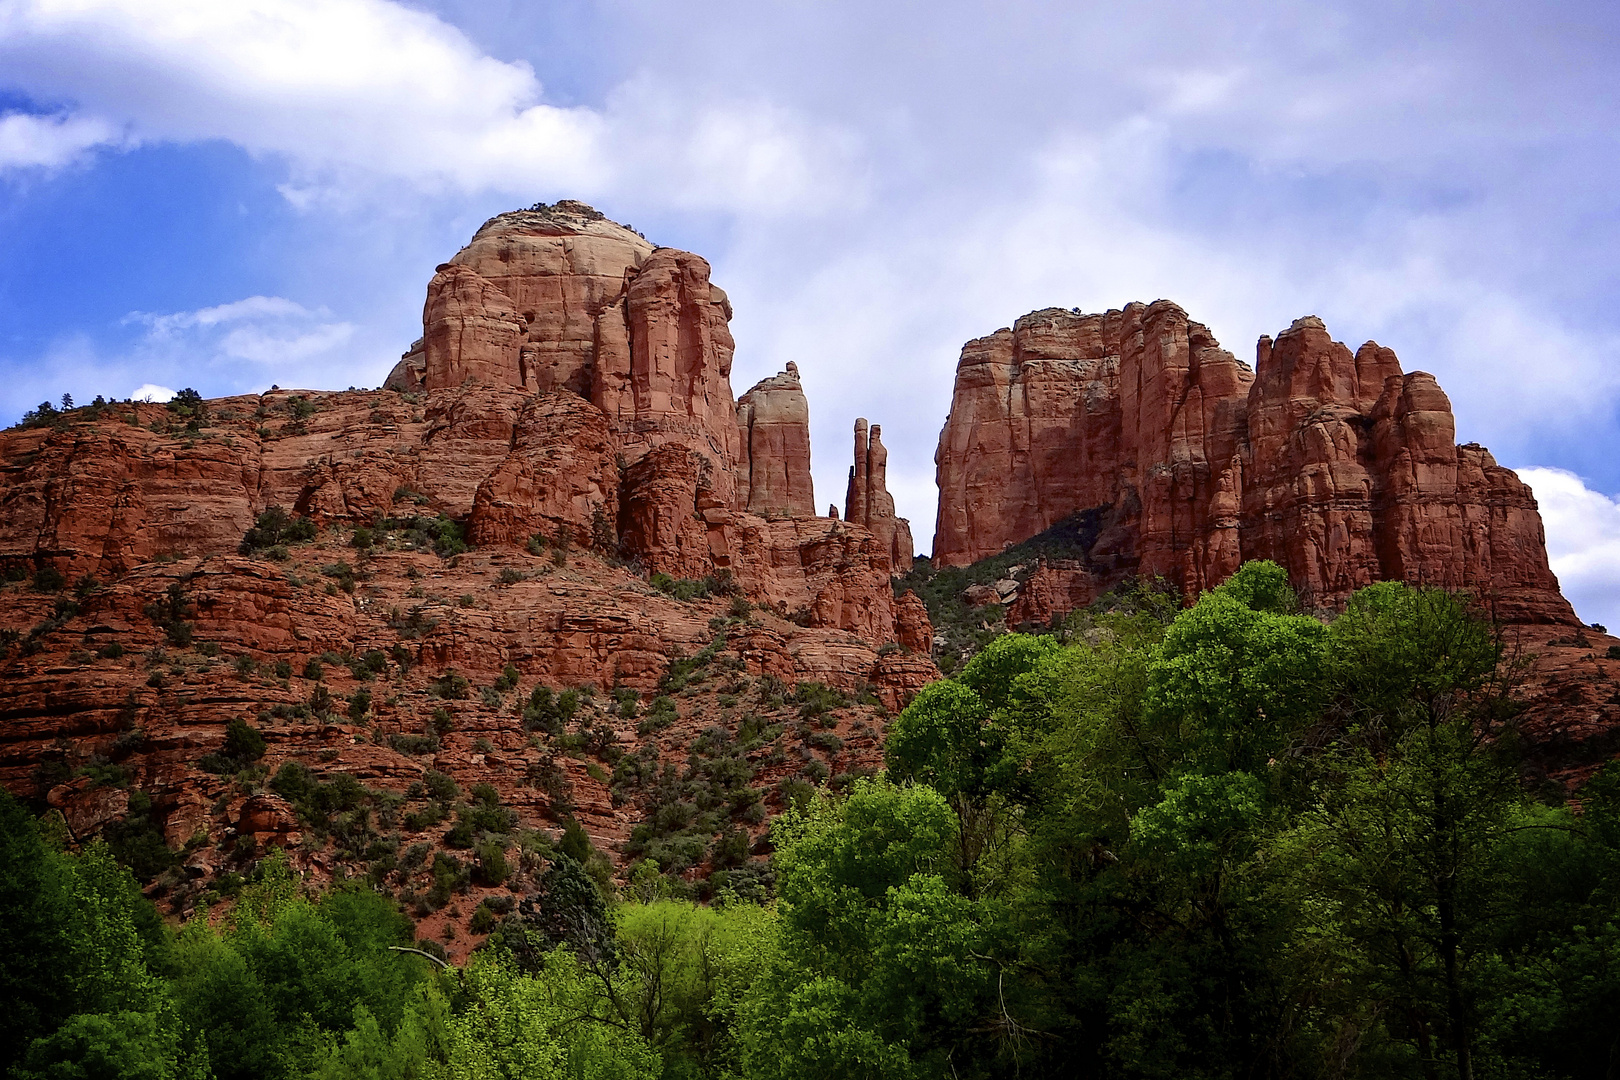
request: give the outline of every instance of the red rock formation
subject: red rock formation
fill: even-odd
[[[855,421],[854,463],[850,470],[844,520],[871,530],[888,554],[893,574],[909,572],[913,559],[913,544],[908,520],[896,516],[894,500],[886,488],[887,449],[881,443],[881,425],[869,426],[863,417]]]
[[[748,512],[767,518],[816,516],[810,465],[809,412],[796,365],[790,361],[782,374],[760,381],[737,401],[737,414],[742,456],[740,475],[746,479]]]
[[[932,633],[915,596],[895,603],[890,582],[896,539],[877,440],[872,530],[814,514],[809,472],[808,409],[793,369],[732,401],[730,306],[698,256],[652,246],[577,203],[494,218],[431,282],[422,336],[379,392],[265,394],[212,401],[191,424],[161,404],[74,411],[55,426],[0,432],[0,630],[0,703],[0,783],[59,809],[73,837],[84,838],[133,811],[127,792],[72,776],[72,766],[110,756],[148,796],[171,847],[208,835],[220,843],[191,847],[184,873],[202,881],[276,843],[317,879],[337,873],[342,856],[305,841],[297,813],[282,797],[234,787],[231,762],[205,770],[231,719],[250,718],[266,737],[269,773],[292,761],[407,797],[429,766],[464,785],[489,782],[530,827],[571,810],[610,851],[637,819],[602,779],[616,752],[589,763],[555,753],[524,730],[511,682],[657,691],[674,657],[722,647],[723,671],[764,677],[751,710],[792,712],[774,679],[872,691],[893,710],[939,673],[925,653]],[[651,735],[600,697],[580,707],[593,739],[683,761],[699,731],[726,720],[748,681],[731,674],[681,698],[676,726]],[[318,538],[254,559],[236,551],[256,516],[278,504],[317,524]],[[813,751],[832,773],[877,766],[882,750],[860,705],[840,717],[842,749]],[[645,573],[707,579],[724,594],[686,602],[652,587]],[[52,567],[80,586],[75,597],[5,583]],[[759,782],[773,785],[799,768],[766,748],[756,753]],[[472,550],[443,557],[423,548],[422,535],[444,540],[461,525]],[[445,695],[437,682],[455,673],[481,692]],[[444,827],[405,827],[414,842],[439,843]],[[899,638],[918,653],[883,648]],[[182,906],[202,885],[173,894]]]
[[[671,249],[658,249],[627,282],[622,298],[601,313],[592,400],[609,416],[630,458],[655,446],[677,441],[708,457],[717,466],[716,489],[731,503],[737,501],[734,470],[740,458],[741,443],[729,380],[734,344],[727,325],[732,311],[724,293],[710,284],[708,264],[701,257]]]
[[[701,514],[722,505],[712,487],[713,466],[707,458],[681,445],[659,446],[626,469],[621,492],[621,542],[626,552],[634,556],[650,573],[665,573],[677,578],[701,578],[717,569],[709,543],[709,529]]]
[[[1312,316],[1299,320],[1275,341],[1262,338],[1253,374],[1172,303],[1161,301],[1098,316],[1048,309],[964,347],[952,407],[936,455],[940,500],[934,558],[943,565],[965,565],[1083,514],[1075,557],[1040,568],[1022,587],[1008,618],[1043,623],[1132,574],[1166,577],[1190,594],[1220,583],[1246,559],[1271,558],[1283,565],[1307,602],[1332,607],[1361,585],[1385,578],[1471,589],[1490,595],[1508,621],[1574,622],[1548,566],[1539,518],[1527,488],[1476,446],[1456,447],[1450,404],[1428,374],[1402,375],[1394,353],[1371,342],[1353,355]]]
[[[931,653],[933,645],[933,629],[926,606],[914,591],[908,590],[896,599],[894,607],[895,640],[904,648],[925,655]]]
[[[455,388],[466,382],[535,388],[534,381],[523,368],[519,354],[524,334],[523,318],[509,297],[491,282],[465,266],[452,263],[441,265],[429,285],[423,316],[423,350],[426,360],[421,383],[427,389]]]
[[[611,221],[585,204],[568,201],[502,214],[486,222],[467,245],[435,275],[424,311],[424,338],[390,375],[390,389],[457,387],[465,379],[544,392],[567,389],[585,397],[590,395],[596,346],[596,318],[623,290],[626,278],[653,253],[653,246],[634,232]]]
[[[604,415],[585,401],[569,393],[551,393],[528,399],[520,413],[509,456],[476,488],[469,524],[469,539],[476,545],[521,544],[537,533],[553,538],[564,528],[576,544],[589,545],[600,540],[596,534],[616,535],[619,475],[615,459],[617,449]]]
[[[207,834],[166,898],[185,905],[214,873],[246,868],[241,854],[280,844],[315,881],[336,873],[343,858],[307,836],[283,800],[202,768],[232,719],[247,718],[266,736],[268,774],[293,761],[322,774],[341,772],[400,797],[432,767],[463,785],[491,782],[527,827],[556,826],[560,790],[598,844],[614,856],[641,811],[615,801],[599,777],[612,761],[576,761],[533,744],[517,699],[535,685],[627,687],[652,696],[675,654],[691,655],[721,637],[722,657],[752,676],[871,689],[893,710],[938,673],[925,655],[878,652],[921,625],[895,616],[887,554],[868,530],[820,517],[769,520],[731,509],[714,494],[709,457],[669,442],[618,473],[615,435],[602,411],[575,395],[471,384],[406,398],[388,391],[314,395],[276,394],[209,402],[209,422],[188,433],[162,405],[121,406],[94,416],[82,409],[59,427],[0,432],[0,531],[0,564],[30,572],[43,565],[100,580],[78,597],[1,580],[0,655],[0,784],[61,810],[72,836],[82,839],[131,812],[127,792],[70,775],[84,763],[111,758],[152,801],[156,822],[173,848]],[[721,703],[740,686],[729,673],[679,700],[679,723],[651,736],[616,715],[606,694],[583,706],[580,723],[614,731],[618,746],[683,762],[698,733],[731,715]],[[729,596],[682,603],[591,547],[604,524],[652,567],[691,578],[726,570],[755,605],[739,616]],[[324,527],[315,541],[290,546],[283,562],[235,554],[256,513],[269,503],[302,507]],[[382,523],[366,549],[353,546],[353,528],[376,518],[443,513],[465,524],[473,549],[450,559],[414,547],[404,529]],[[868,708],[852,707],[837,720],[843,750],[815,752],[833,773],[881,763]],[[771,764],[768,745],[755,755],[763,791],[804,763]],[[520,545],[535,532],[550,538],[568,529],[574,546],[531,553]],[[454,671],[472,683],[466,699],[438,697],[434,682]],[[332,659],[388,656],[376,679]],[[443,824],[402,830],[408,843],[440,843]],[[746,708],[771,717],[771,683],[761,682]],[[435,735],[428,719],[443,708],[454,730]],[[521,682],[515,692],[492,689],[510,668]],[[186,634],[172,637],[165,623],[177,609]],[[318,680],[306,665],[324,656]]]

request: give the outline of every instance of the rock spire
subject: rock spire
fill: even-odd
[[[760,381],[738,400],[737,415],[743,459],[741,465],[748,493],[747,511],[768,518],[816,516],[810,465],[809,411],[796,364],[790,361],[782,373]]]
[[[854,426],[854,463],[850,470],[844,515],[845,520],[867,528],[888,551],[895,574],[903,574],[910,569],[913,558],[913,544],[908,520],[897,516],[894,501],[886,487],[887,450],[881,442],[881,425],[869,425],[865,418],[858,418]]]

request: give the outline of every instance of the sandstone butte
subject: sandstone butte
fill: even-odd
[[[0,562],[10,583],[0,593],[0,784],[60,809],[75,839],[126,821],[132,790],[152,800],[147,820],[186,861],[152,887],[184,911],[205,883],[277,843],[317,878],[355,860],[310,831],[267,782],[286,761],[356,777],[382,798],[375,825],[393,844],[440,843],[447,824],[408,827],[429,769],[449,774],[465,792],[487,782],[530,829],[575,815],[610,858],[628,862],[622,844],[643,817],[660,761],[679,771],[704,730],[744,757],[752,796],[740,799],[723,828],[760,840],[765,805],[780,806],[793,781],[873,771],[881,762],[882,721],[937,675],[926,608],[890,585],[910,565],[910,533],[883,487],[881,458],[850,521],[814,514],[807,403],[794,367],[733,398],[731,306],[701,256],[654,245],[582,204],[569,202],[496,216],[428,284],[421,337],[377,391],[271,393],[206,401],[206,419],[191,425],[161,404],[70,410],[55,424],[0,433]],[[522,703],[533,686],[592,689],[561,744],[523,729]],[[256,724],[268,743],[259,771],[239,780],[199,766],[237,717]],[[318,539],[266,551],[238,550],[260,512],[277,505],[317,525]],[[822,733],[801,722],[794,687],[819,683],[843,693],[820,718]],[[422,885],[423,866],[382,870],[372,854],[373,874],[408,897]],[[444,558],[428,542],[443,527],[461,531],[470,549]],[[70,590],[56,594],[29,586],[40,571],[60,573]],[[720,865],[702,836],[687,874]],[[648,700],[668,691],[674,711],[649,724]],[[616,705],[613,690],[639,693],[639,709]],[[773,737],[733,738],[747,723]]]
[[[1130,576],[1164,577],[1190,597],[1221,582],[1248,559],[1271,559],[1284,567],[1307,605],[1332,609],[1359,587],[1382,579],[1469,590],[1488,598],[1505,622],[1580,625],[1549,567],[1539,513],[1529,488],[1478,444],[1456,445],[1451,403],[1429,373],[1402,371],[1394,352],[1370,341],[1353,354],[1314,317],[1300,318],[1274,341],[1262,337],[1254,369],[1241,363],[1174,303],[1160,301],[1095,315],[1057,309],[1040,310],[964,347],[936,457],[939,505],[933,558],[942,565],[966,565],[1069,520],[1083,537],[1077,557],[1061,568],[1050,566],[1018,597],[1021,621],[1038,621],[1081,605]]]
[[[1260,338],[1254,368],[1239,361],[1176,304],[1162,300],[1098,314],[1045,308],[964,346],[935,459],[939,499],[933,557],[936,566],[965,566],[1030,540],[1035,553],[1004,580],[970,589],[969,603],[998,605],[1008,626],[1048,623],[1130,578],[1164,578],[1188,600],[1220,583],[1248,559],[1271,559],[1285,568],[1307,608],[1331,612],[1359,587],[1385,579],[1471,592],[1506,626],[1512,645],[1529,656],[1527,733],[1544,768],[1567,781],[1620,750],[1620,695],[1612,685],[1620,664],[1605,657],[1615,639],[1582,626],[1550,570],[1538,507],[1528,487],[1477,443],[1457,445],[1450,401],[1429,373],[1403,372],[1394,352],[1371,341],[1353,353],[1312,316],[1298,319],[1275,339]]]

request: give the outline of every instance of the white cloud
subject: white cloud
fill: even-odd
[[[171,388],[151,383],[144,383],[129,394],[130,400],[162,403],[167,402],[175,397],[177,392]]]
[[[164,314],[132,312],[123,321],[145,323],[155,337],[166,337],[184,329],[207,327],[248,319],[299,317],[308,317],[311,313],[299,303],[280,297],[267,297],[261,295],[193,311]]]
[[[27,168],[57,168],[77,161],[93,148],[118,142],[118,133],[111,123],[95,117],[56,115],[37,115],[13,111],[0,117],[0,170]]]
[[[1528,466],[1515,471],[1533,489],[1542,514],[1551,565],[1563,591],[1583,620],[1599,623],[1620,632],[1620,497],[1611,497],[1588,487],[1581,477],[1562,469]]]
[[[675,204],[784,209],[825,174],[826,140],[777,106],[688,102],[646,79],[631,83],[603,109],[549,105],[531,65],[486,56],[458,29],[426,12],[382,0],[0,0],[0,61],[8,82],[36,95],[72,101],[80,111],[61,123],[86,133],[126,127],[140,141],[225,139],[256,154],[277,155],[289,162],[293,175],[280,189],[298,207],[343,201],[372,182],[403,182],[420,190],[596,193],[666,191]]]
[[[276,375],[289,378],[318,371],[325,379],[353,362],[343,350],[356,335],[355,325],[333,319],[325,309],[312,310],[288,298],[258,295],[197,310],[171,313],[132,312],[123,322],[145,325],[148,332],[135,349],[136,355],[173,362],[182,359],[191,365],[230,366],[238,360],[270,367]]]

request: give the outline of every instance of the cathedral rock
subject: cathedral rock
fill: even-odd
[[[936,457],[939,504],[933,556],[940,565],[966,565],[1062,524],[1078,539],[1077,558],[1044,562],[1022,583],[1008,620],[1039,621],[1081,605],[1129,576],[1163,576],[1191,596],[1224,580],[1246,559],[1272,559],[1284,567],[1307,605],[1333,607],[1362,585],[1389,579],[1477,592],[1508,622],[1579,624],[1549,567],[1539,512],[1527,486],[1476,443],[1457,445],[1450,402],[1430,374],[1403,371],[1393,351],[1370,342],[1353,353],[1311,315],[1297,320],[1274,341],[1261,338],[1254,369],[1239,361],[1178,306],[1163,300],[1099,314],[1045,308],[964,347]]]

